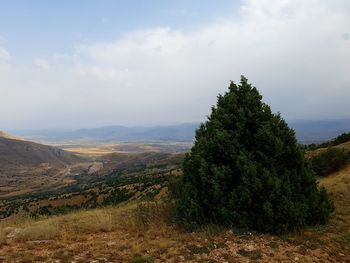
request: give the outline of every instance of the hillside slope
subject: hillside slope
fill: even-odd
[[[70,176],[71,166],[86,162],[86,160],[74,154],[55,147],[48,146],[27,141],[7,138],[0,136],[0,199],[6,197],[19,195],[60,186],[64,184],[64,179]]]
[[[13,135],[3,131],[0,131],[0,137],[9,139],[13,139],[22,140],[20,137],[16,136]]]
[[[324,226],[308,228],[296,233],[277,236],[218,228],[210,226],[196,232],[186,232],[169,223],[167,219],[171,213],[171,208],[165,200],[156,202],[133,202],[106,208],[72,213],[67,215],[44,218],[37,221],[32,220],[7,224],[4,220],[0,234],[0,256],[4,262],[107,262],[248,262],[350,262],[350,164],[340,171],[320,180],[320,184],[326,187],[335,203],[336,211],[328,225]]]
[[[37,166],[46,163],[52,166],[62,166],[76,163],[81,161],[81,158],[69,152],[53,147],[22,140],[12,139],[0,136],[0,170],[6,169],[10,166]]]

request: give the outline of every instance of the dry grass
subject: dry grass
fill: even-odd
[[[69,234],[93,233],[96,232],[108,232],[112,230],[115,223],[112,217],[112,213],[105,209],[100,209],[96,210],[86,211],[81,211],[76,213],[70,214],[65,217],[61,217],[57,220],[59,225],[60,225],[62,230]]]
[[[14,236],[17,241],[41,240],[46,240],[53,239],[59,237],[61,233],[58,225],[56,222],[52,222],[52,220],[45,220],[47,221],[43,221],[33,222],[35,223],[28,222],[28,224],[21,228],[19,230]]]
[[[159,225],[163,225],[171,220],[172,214],[172,209],[171,205],[160,202],[148,202],[146,203],[139,203],[136,208],[132,212],[132,219],[131,221],[134,227],[144,229],[155,227],[157,228]]]
[[[107,154],[113,153],[116,151],[110,147],[101,146],[97,146],[95,147],[75,147],[65,148],[65,150],[76,154],[80,154],[84,156],[94,157],[98,157]]]
[[[106,209],[97,209],[99,210],[81,211],[63,216],[56,216],[45,219],[41,219],[36,221],[32,219],[27,219],[24,223],[20,224],[17,223],[16,231],[13,238],[18,241],[39,240],[45,240],[58,239],[63,237],[68,238],[83,234],[99,232],[108,232],[112,230],[115,225],[116,218],[112,218],[112,214]]]
[[[6,233],[4,225],[1,223],[0,224],[0,245],[6,243]]]
[[[290,262],[294,261],[305,262],[350,262],[350,178],[350,165],[343,170],[321,180],[320,184],[328,189],[337,208],[336,212],[328,226],[310,228],[302,232],[281,237],[276,237],[267,235],[236,233],[220,228],[210,226],[194,233],[183,232],[170,223],[172,207],[162,202],[131,202],[117,206],[85,211],[79,211],[69,214],[35,220],[28,218],[22,218],[12,222],[3,222],[0,226],[0,256],[10,257],[3,262],[19,262],[36,258],[44,262],[54,262],[53,258],[62,262],[90,262],[94,259],[105,258],[109,261],[98,262],[232,262],[244,262],[256,260],[260,262]],[[52,242],[40,244],[26,241],[52,240]]]
[[[0,243],[6,242],[6,234],[17,241],[44,240],[59,239],[64,238],[69,239],[82,234],[108,232],[114,231],[119,229],[136,231],[149,229],[153,227],[159,228],[159,225],[163,225],[169,216],[170,210],[169,206],[159,202],[149,202],[145,203],[135,202],[126,204],[119,206],[90,210],[82,210],[65,215],[42,218],[37,220],[27,217],[18,218],[12,222],[8,221],[4,222],[0,225]]]
[[[307,158],[311,158],[316,156],[322,153],[328,149],[328,147],[323,147],[325,148],[319,148],[314,150],[308,151],[306,152],[306,156]],[[331,148],[345,149],[343,150],[348,151],[350,151],[350,140],[349,142],[343,143],[335,146],[331,146]]]

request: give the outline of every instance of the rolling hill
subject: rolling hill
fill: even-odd
[[[139,126],[129,127],[117,125],[94,128],[61,131],[53,130],[14,130],[10,132],[29,140],[41,143],[50,144],[72,142],[80,144],[88,142],[101,143],[130,142],[193,142],[195,135],[195,130],[199,127],[199,123],[182,124],[163,126]],[[288,121],[288,125],[295,130],[298,141],[303,144],[319,143],[333,138],[345,132],[350,131],[350,119],[344,119],[342,120],[308,120]]]
[[[167,126],[151,126],[147,127],[139,126],[130,127],[120,126],[108,126],[96,128],[82,129],[67,131],[43,130],[18,130],[12,131],[12,133],[37,142],[53,143],[51,142],[82,141],[84,142],[89,141],[104,143],[108,142],[130,142],[171,141],[192,141],[194,138],[194,130],[198,127],[199,123],[191,123],[189,124],[183,124]]]
[[[11,136],[4,137],[0,136],[0,198],[7,196],[12,196],[59,187],[64,186],[66,178],[70,176],[72,167],[80,164],[87,161],[86,160],[74,154],[55,147],[49,146],[27,141],[15,139],[10,139]]]
[[[12,139],[5,137],[0,137],[0,170],[6,169],[9,166],[37,166],[46,163],[52,166],[58,167],[61,166],[74,164],[82,161],[81,158],[69,152],[57,148],[36,143],[22,140]]]
[[[0,137],[3,138],[11,139],[22,140],[21,138],[5,132],[4,131],[0,131]]]

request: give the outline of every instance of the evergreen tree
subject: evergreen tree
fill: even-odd
[[[232,81],[226,94],[218,96],[217,105],[212,107],[212,111],[206,122],[202,124],[196,132],[196,139],[191,151],[186,157],[183,164],[183,190],[177,204],[177,214],[182,223],[188,226],[211,223],[254,229],[266,232],[273,232],[277,233],[298,229],[304,225],[321,224],[326,223],[334,207],[324,189],[318,189],[315,176],[307,163],[295,137],[295,133],[278,114],[273,114],[269,106],[262,102],[262,98],[257,89],[247,82],[246,78],[242,76],[240,84],[236,85]]]

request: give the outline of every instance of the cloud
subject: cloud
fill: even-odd
[[[162,95],[162,99],[170,103],[174,100],[180,101],[184,98],[192,100],[199,99],[202,106],[214,103],[216,93],[224,91],[230,78],[237,80],[240,74],[246,74],[261,90],[274,109],[280,111],[289,118],[315,118],[345,116],[347,109],[339,94],[348,95],[350,80],[347,76],[350,46],[344,39],[350,23],[349,14],[335,10],[324,1],[245,1],[240,18],[230,17],[190,31],[182,30],[175,30],[165,27],[129,32],[115,42],[104,42],[76,47],[78,57],[94,64],[108,65],[118,68],[128,67],[130,74],[134,76],[136,87],[146,85],[146,89]],[[199,107],[198,116],[205,107]],[[188,104],[188,112],[193,111]],[[297,100],[299,106],[295,107]]]
[[[38,67],[46,71],[48,71],[50,69],[50,65],[46,59],[38,58],[34,60],[34,64]]]
[[[11,58],[10,53],[5,49],[0,47],[0,61],[3,60],[10,60]]]
[[[265,101],[272,105],[273,111],[279,111],[288,119],[328,118],[347,117],[349,111],[348,98],[350,94],[350,77],[348,73],[350,57],[350,42],[348,38],[350,22],[349,1],[301,0],[246,0],[242,6],[239,16],[226,17],[196,27],[176,29],[169,27],[156,27],[127,32],[121,37],[113,41],[102,41],[77,45],[74,52],[70,54],[55,54],[49,58],[36,60],[35,64],[44,69],[51,69],[44,77],[40,70],[15,67],[5,81],[0,79],[0,86],[6,86],[12,94],[12,100],[0,101],[0,105],[13,105],[18,91],[31,97],[31,107],[27,102],[26,120],[40,121],[46,120],[45,125],[74,126],[95,126],[107,124],[125,124],[129,125],[199,121],[203,120],[216,100],[216,94],[226,92],[229,80],[238,80],[241,74],[245,74],[262,93]],[[6,119],[5,115],[0,113],[0,119]]]

